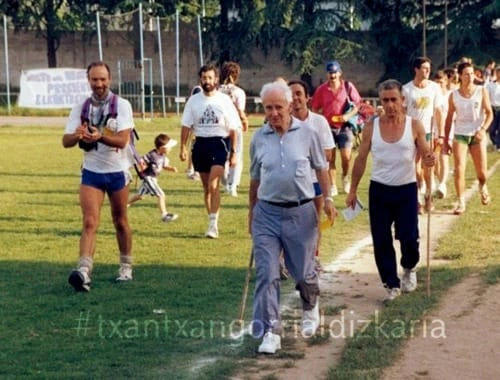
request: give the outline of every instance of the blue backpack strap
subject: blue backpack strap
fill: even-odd
[[[81,124],[84,124],[86,121],[88,124],[89,120],[89,111],[90,109],[91,97],[87,98],[83,104],[80,117],[81,121]]]
[[[110,102],[109,109],[109,113],[110,117],[115,118],[117,117],[118,112],[117,107],[118,109],[118,96],[115,94],[113,94]]]

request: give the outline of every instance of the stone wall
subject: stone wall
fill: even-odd
[[[9,31],[8,39],[10,75],[10,85],[14,92],[18,91],[20,75],[23,70],[47,67],[46,44],[44,38],[38,37],[33,33]],[[250,67],[243,63],[240,84],[250,95],[257,95],[264,83],[274,80],[278,75],[289,79],[295,79],[299,76],[293,73],[293,69],[282,62],[278,51],[271,52],[267,57],[258,50],[253,48],[248,50],[255,64]],[[76,32],[64,37],[57,52],[58,67],[83,68],[99,57],[97,35],[90,38]],[[181,96],[187,96],[191,87],[197,83],[197,73],[199,66],[197,31],[191,26],[180,23],[180,76]],[[133,61],[134,57],[133,36],[130,32],[102,32],[103,59],[112,67],[113,81],[117,85],[118,62]],[[378,61],[365,64],[361,62],[341,62],[345,78],[355,83],[362,95],[366,95],[375,88],[378,79],[384,71],[384,66]],[[162,32],[162,45],[165,85],[168,95],[175,95],[176,83],[176,67],[175,32]],[[146,32],[144,34],[144,55],[152,61],[152,73],[153,83],[159,86],[161,82],[157,37],[157,32]],[[140,82],[140,69],[136,67],[122,71],[122,81]],[[313,74],[313,85],[316,86],[326,79],[322,64]],[[0,75],[0,86],[5,83],[5,69],[2,69]],[[0,53],[2,63],[6,62],[3,49]]]

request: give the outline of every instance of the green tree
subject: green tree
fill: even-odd
[[[57,67],[57,51],[59,47],[61,39],[65,34],[80,30],[86,30],[88,26],[95,24],[95,11],[102,7],[110,7],[117,3],[110,0],[105,0],[101,1],[97,0],[83,2],[76,0],[42,0],[24,1],[0,0],[0,7],[11,20],[16,31],[23,30],[36,32],[38,37],[43,38],[46,43],[46,47],[48,67]]]

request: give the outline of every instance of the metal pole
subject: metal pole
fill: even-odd
[[[163,58],[162,51],[161,29],[161,28],[159,15],[156,18],[157,22],[158,44],[159,57],[160,67],[161,89],[162,108],[163,116],[164,117],[166,117],[165,93],[164,76]]]
[[[96,24],[97,28],[98,44],[99,56],[99,60],[103,61],[103,57],[102,42],[101,35],[100,20],[99,11],[97,11],[96,14]]]
[[[448,26],[447,28],[448,22],[448,0],[445,0],[445,11],[444,30],[444,65],[445,69],[448,65],[447,63],[448,55]]]
[[[117,64],[118,72],[118,94],[121,98],[122,93],[122,89],[121,91],[122,85],[122,79],[121,66],[121,62],[119,59]]]
[[[7,25],[7,19],[6,15],[3,15],[4,33],[4,39],[5,59],[6,81],[7,104],[8,113],[10,116],[11,112],[10,89],[9,63],[8,52],[8,46]]]
[[[155,118],[154,117],[154,98],[153,79],[153,69],[152,65],[153,65],[152,59],[148,59],[149,65],[149,74],[150,94],[150,109],[151,119]]]
[[[198,31],[199,49],[200,67],[203,66],[203,53],[202,40],[201,21],[200,15],[197,16],[198,26]]]
[[[143,120],[145,117],[145,83],[144,60],[144,48],[143,37],[144,39],[143,32],[143,17],[142,3],[139,4],[139,21],[140,43],[140,62],[141,84],[140,92],[141,94],[141,116]]]
[[[426,2],[427,1],[423,0],[423,23],[422,27],[423,33],[422,41],[423,45],[423,56],[425,57],[427,56],[426,51]]]
[[[176,10],[176,114],[179,115],[179,108],[180,88],[180,66],[179,41],[179,10]]]

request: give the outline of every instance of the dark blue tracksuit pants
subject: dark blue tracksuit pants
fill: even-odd
[[[397,272],[396,254],[393,243],[392,227],[393,223],[395,227],[395,239],[399,240],[402,254],[401,261],[401,267],[411,269],[415,267],[419,260],[419,239],[417,193],[417,183],[412,183],[399,186],[388,186],[371,180],[369,191],[369,213],[375,260],[382,283],[388,288],[400,288],[400,282]]]

